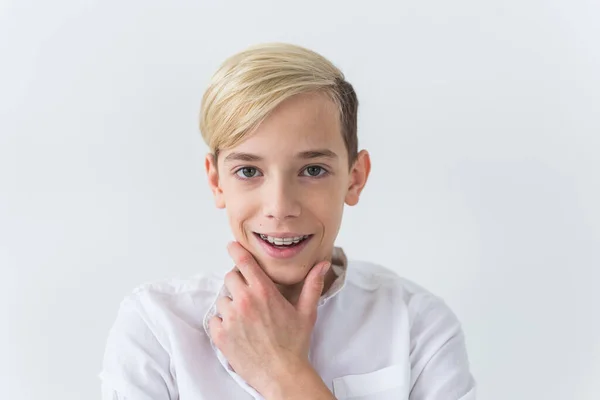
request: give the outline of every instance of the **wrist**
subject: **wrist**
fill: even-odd
[[[277,378],[273,379],[272,384],[267,389],[264,395],[266,400],[304,400],[308,398],[316,400],[329,400],[334,398],[329,390],[318,374],[308,362],[303,362],[294,367],[286,368],[282,372]]]

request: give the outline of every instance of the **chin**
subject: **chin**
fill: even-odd
[[[284,265],[272,263],[267,263],[259,262],[260,266],[269,278],[275,283],[281,285],[290,286],[298,284],[304,281],[310,269],[308,269],[298,265]],[[306,263],[301,263],[301,265],[306,265]]]
[[[300,284],[302,281],[303,283],[303,278],[301,279],[275,279],[271,278],[274,283],[281,286],[294,286]]]

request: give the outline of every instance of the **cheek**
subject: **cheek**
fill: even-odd
[[[251,217],[252,213],[250,208],[247,202],[236,200],[227,203],[226,209],[228,216],[232,224],[240,224],[245,222]]]
[[[315,215],[324,226],[327,236],[335,235],[340,226],[343,210],[345,193],[338,187],[334,187],[324,193],[315,193],[315,196],[309,202],[312,214]]]
[[[237,240],[242,240],[243,229],[246,224],[255,214],[256,206],[252,200],[251,196],[244,194],[230,186],[226,186],[223,190],[223,194],[226,200],[226,211],[229,221],[231,229]]]

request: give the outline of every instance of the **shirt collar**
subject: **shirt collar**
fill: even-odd
[[[320,306],[326,303],[330,299],[339,293],[343,288],[345,286],[347,273],[348,261],[345,253],[341,247],[334,247],[332,255],[331,267],[336,276],[332,284],[326,293],[322,294],[319,300],[318,305]]]

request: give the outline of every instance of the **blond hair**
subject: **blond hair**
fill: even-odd
[[[315,91],[323,92],[330,96],[339,109],[342,134],[347,149],[350,166],[356,160],[358,150],[357,127],[357,116],[358,100],[352,85],[346,81],[343,73],[328,60],[314,51],[295,45],[284,43],[267,43],[251,47],[228,58],[215,73],[202,99],[200,118],[200,130],[204,140],[213,154],[217,155],[220,149],[231,148],[241,141],[251,132],[282,102],[293,95]]]

